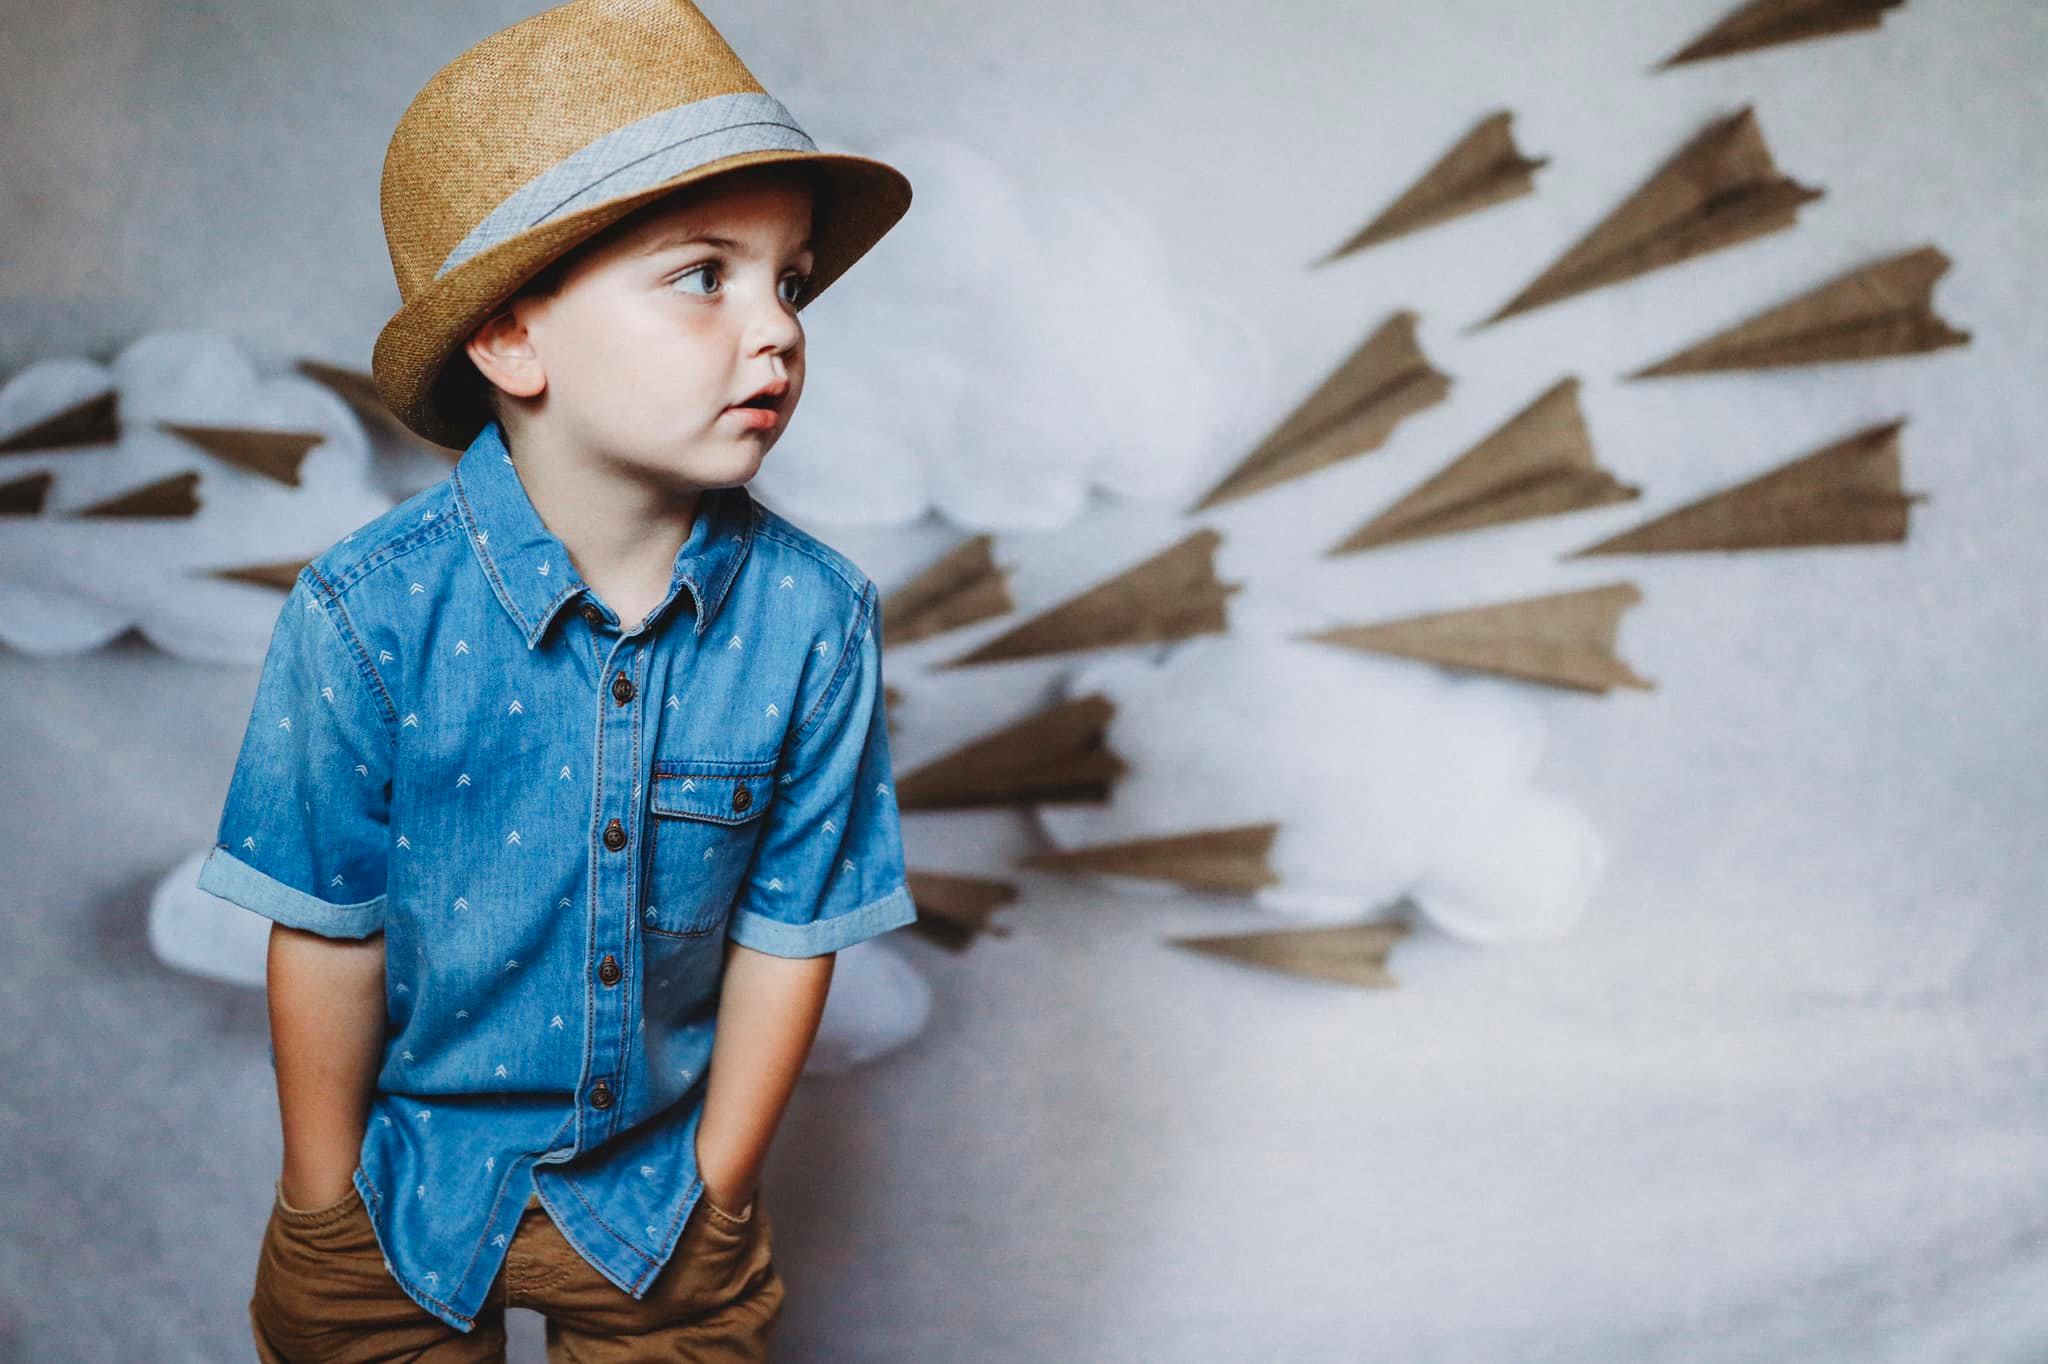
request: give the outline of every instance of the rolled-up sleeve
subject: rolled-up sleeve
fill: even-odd
[[[297,580],[274,627],[212,850],[201,866],[197,887],[282,924],[336,938],[366,938],[384,927],[395,711],[337,596],[309,569]]]
[[[917,917],[907,884],[883,698],[881,616],[874,583],[867,582],[848,643],[818,702],[787,742],[773,798],[727,930],[729,939],[769,954],[794,958],[827,954],[911,922]]]

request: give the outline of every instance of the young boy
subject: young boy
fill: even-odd
[[[805,381],[801,307],[860,257],[908,208],[908,182],[882,163],[820,153],[687,0],[576,0],[486,39],[433,77],[401,120],[385,164],[385,227],[404,305],[380,335],[373,368],[387,403],[414,431],[465,451],[450,476],[352,533],[307,565],[278,618],[202,887],[272,918],[268,1004],[285,1153],[249,1310],[261,1359],[503,1359],[506,1306],[542,1311],[554,1359],[762,1359],[784,1295],[758,1185],[764,1157],[815,1034],[838,949],[911,922],[883,708],[876,585],[846,557],[752,500],[744,486],[786,428]]]

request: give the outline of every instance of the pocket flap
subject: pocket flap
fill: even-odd
[[[773,795],[775,758],[753,760],[657,760],[654,765],[650,807],[656,815],[689,818],[728,824],[742,823],[762,815]]]

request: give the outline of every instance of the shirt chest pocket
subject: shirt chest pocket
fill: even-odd
[[[755,760],[708,760],[660,759],[654,763],[650,800],[648,872],[642,902],[642,926],[649,934],[692,937],[722,929],[764,826],[763,817],[773,798],[775,757]]]

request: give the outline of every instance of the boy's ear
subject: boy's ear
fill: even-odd
[[[469,359],[486,382],[507,393],[521,397],[534,397],[545,388],[545,376],[540,359],[528,333],[515,308],[507,307],[490,318],[471,335],[465,347]]]

